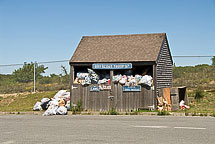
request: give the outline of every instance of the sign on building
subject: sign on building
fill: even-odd
[[[90,88],[90,92],[99,92],[99,86],[91,86]]]
[[[92,69],[132,69],[132,64],[130,63],[120,63],[114,64],[112,63],[108,64],[110,63],[107,63],[103,64],[94,64],[92,65]]]
[[[123,86],[123,91],[126,92],[135,92],[138,91],[136,92],[141,91],[141,86]]]

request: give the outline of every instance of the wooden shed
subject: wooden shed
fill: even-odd
[[[130,111],[140,109],[144,109],[151,106],[157,107],[157,96],[159,96],[159,89],[164,88],[172,87],[172,69],[173,63],[167,39],[166,33],[154,33],[152,34],[141,34],[119,35],[91,36],[83,36],[79,44],[70,61],[71,83],[71,103],[76,104],[81,101],[83,109],[87,111],[107,111],[114,107],[118,111]],[[120,83],[115,83],[114,79],[117,74],[125,77],[129,76],[136,80],[136,75],[152,77],[152,85],[138,84],[134,85],[129,83],[124,85]],[[81,72],[86,74],[89,70],[90,69],[99,76],[99,79],[106,78],[107,82],[105,83],[94,82],[86,84],[81,83],[82,81],[77,82],[77,76],[80,76]]]

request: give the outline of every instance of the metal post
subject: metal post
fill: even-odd
[[[36,84],[36,71],[35,73],[36,61],[34,64],[34,93],[36,93],[36,89],[35,84],[36,86],[35,82]]]

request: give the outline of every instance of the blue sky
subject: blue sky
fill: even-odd
[[[128,0],[78,0],[74,1],[70,0],[0,0],[0,65],[5,64],[21,63],[35,61],[42,61],[63,60],[70,59],[80,40],[83,35],[133,34],[152,33],[166,32],[168,37],[172,55],[215,55],[215,0]],[[184,59],[178,58],[173,59],[177,65],[192,65],[200,63],[210,63],[210,58],[188,58]],[[11,67],[0,68],[0,73],[11,71]],[[59,68],[56,64],[49,69],[53,72],[57,72]],[[67,62],[62,65],[68,65]]]

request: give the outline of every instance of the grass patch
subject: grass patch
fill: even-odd
[[[171,114],[167,111],[160,111],[162,112],[158,111],[157,115],[160,116],[169,115]]]
[[[28,111],[33,111],[33,107],[37,101],[41,101],[42,98],[52,98],[56,93],[56,91],[51,91],[47,92],[40,92],[33,94],[20,94],[8,96],[0,101],[0,111],[5,112],[9,112],[16,111],[14,112]]]
[[[107,112],[100,112],[100,115],[119,115],[119,113],[115,110],[117,109],[113,108]]]
[[[73,114],[80,114],[81,112],[82,110],[83,112],[82,104],[81,100],[78,100],[77,105],[78,106],[72,106],[71,110]]]
[[[187,112],[185,113],[192,113],[194,116],[198,114],[195,113],[201,113],[204,117],[207,113],[211,113],[215,112],[215,92],[200,92],[202,96],[203,94],[204,96],[196,101],[195,101],[191,103],[190,104],[190,109],[185,111]],[[196,94],[196,92],[193,93]]]

